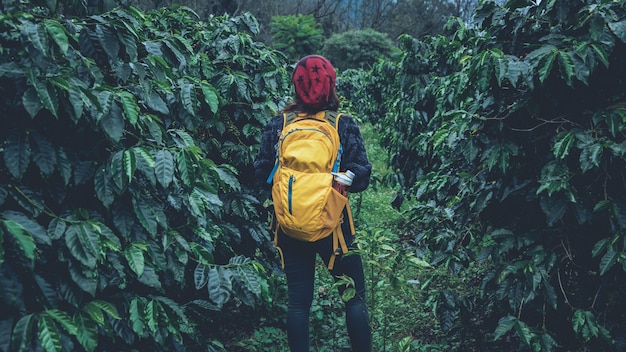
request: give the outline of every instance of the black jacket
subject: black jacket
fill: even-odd
[[[342,115],[339,120],[338,128],[338,132],[343,149],[343,153],[340,166],[340,173],[350,169],[355,175],[353,183],[350,189],[350,193],[360,192],[364,190],[368,187],[370,180],[372,166],[368,159],[362,137],[358,126],[352,117],[348,115]],[[269,189],[271,186],[266,181],[276,161],[276,148],[283,125],[283,115],[277,115],[271,119],[264,131],[258,155],[254,163],[255,173],[256,178],[259,185],[262,189]]]

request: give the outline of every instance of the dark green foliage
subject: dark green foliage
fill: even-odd
[[[263,208],[253,195],[250,165],[262,127],[275,110],[288,81],[281,56],[252,39],[258,32],[258,24],[252,16],[212,18],[205,23],[186,8],[171,8],[149,13],[130,8],[70,20],[38,7],[9,12],[5,7],[0,15],[0,155],[0,350],[37,350],[219,350],[216,332],[225,317],[269,299],[264,267],[250,257],[271,255]]]
[[[282,51],[291,61],[295,62],[305,55],[316,54],[321,47],[324,39],[322,30],[317,23],[313,15],[290,15],[286,16],[273,16],[271,24],[273,44],[276,49]]]
[[[456,19],[448,22],[446,33],[420,41],[407,37],[400,38],[404,55],[398,63],[381,62],[372,69],[370,87],[364,87],[360,115],[378,117],[386,146],[391,149],[393,166],[404,176],[407,196],[417,202],[407,212],[416,253],[456,275],[479,263],[491,265],[480,274],[482,297],[469,296],[465,292],[443,289],[429,301],[436,310],[443,330],[474,344],[464,344],[461,351],[495,350],[501,342],[515,350],[549,351],[624,350],[626,278],[626,107],[626,7],[622,1],[558,0],[539,2],[519,0],[501,6],[486,0],[477,9],[478,28],[469,28]],[[468,323],[473,320],[482,322],[477,328]]]
[[[325,41],[322,50],[323,55],[329,58],[335,67],[341,70],[361,68],[370,68],[378,59],[388,59],[392,56],[395,46],[393,42],[386,34],[369,29],[363,30],[353,30],[333,35]]]

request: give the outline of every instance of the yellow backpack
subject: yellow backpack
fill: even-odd
[[[276,163],[267,181],[272,184],[272,198],[274,205],[274,217],[272,225],[275,232],[274,243],[283,256],[276,240],[279,228],[288,236],[304,241],[313,242],[333,234],[333,252],[328,267],[332,269],[337,255],[348,251],[341,228],[344,207],[346,208],[352,236],[355,232],[347,196],[341,194],[332,187],[333,173],[338,172],[341,159],[342,149],[337,128],[341,115],[333,111],[321,111],[314,115],[285,113],[283,127],[277,146]]]

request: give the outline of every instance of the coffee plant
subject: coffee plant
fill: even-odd
[[[493,1],[482,1],[475,12],[476,26],[468,26],[456,18],[449,21],[443,34],[417,40],[404,35],[400,40],[403,54],[399,61],[378,63],[365,80],[369,82],[362,89],[358,114],[378,122],[385,144],[392,154],[392,166],[405,180],[403,194],[415,202],[406,213],[411,219],[406,228],[417,254],[437,267],[447,267],[450,275],[467,277],[480,287],[480,296],[449,287],[433,291],[427,305],[437,313],[439,325],[455,340],[459,351],[509,350],[514,351],[623,351],[626,347],[626,306],[626,103],[626,2],[607,0],[512,0],[500,5]]]
[[[56,11],[74,6],[77,2],[46,2],[41,7],[18,1],[4,1],[0,8],[0,217],[0,351],[118,350],[222,350],[217,332],[229,315],[261,305],[269,299],[264,260],[272,255],[265,220],[265,211],[253,194],[255,185],[250,168],[263,126],[288,88],[284,57],[253,39],[260,29],[253,16],[201,18],[184,7],[172,7],[146,13],[130,7],[82,17],[65,17]]]

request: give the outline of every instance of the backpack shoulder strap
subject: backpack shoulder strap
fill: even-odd
[[[293,112],[287,112],[283,114],[283,128],[287,126],[287,125],[291,123],[298,117],[297,113]]]
[[[339,119],[342,115],[343,114],[336,112],[338,111],[331,111],[327,110],[326,112],[325,110],[325,119],[336,129],[338,129],[338,125]]]

